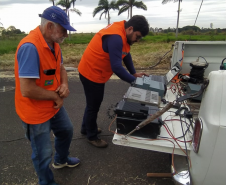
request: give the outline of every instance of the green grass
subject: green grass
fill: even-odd
[[[153,35],[153,33],[150,34],[143,38],[144,41],[155,42],[167,42],[174,41],[172,42],[179,41],[226,41],[226,34],[216,34],[218,35],[211,34],[203,35],[205,34],[197,35],[186,35],[178,34],[178,36],[176,39],[175,34],[169,33],[171,34],[161,34],[161,33],[157,35]]]
[[[75,34],[71,34],[71,37],[69,41],[69,39],[70,35],[66,40],[65,38],[65,42],[62,44],[86,44],[90,42],[90,41],[93,37],[95,33],[77,33]]]
[[[0,37],[0,55],[11,53],[15,53],[15,52],[17,48],[17,46],[22,38],[23,38],[27,35],[22,34],[24,35],[9,36],[5,37]]]
[[[160,33],[151,33],[151,32],[139,42],[134,44],[131,48],[130,52],[132,56],[135,67],[147,67],[153,64],[158,62],[161,57],[165,53],[171,49],[173,43],[178,40],[179,41],[226,41],[226,33],[215,34],[212,32],[207,33],[198,35],[186,35],[178,34],[177,40],[175,37],[175,33],[166,33],[168,34]],[[64,60],[64,64],[77,67],[80,61],[84,51],[90,41],[93,37],[95,33],[77,33],[75,34],[71,34],[70,39],[66,38],[63,44],[61,44],[61,48]],[[22,38],[27,35],[14,35],[16,36],[0,37],[0,67],[4,69],[10,69],[13,67],[15,54],[17,46]],[[172,54],[172,50],[167,56],[165,62],[166,63],[169,61]]]
[[[25,37],[27,35],[16,35],[12,36],[2,37],[0,35],[0,56],[6,54],[10,54],[15,53],[18,45],[21,39]],[[80,33],[78,34],[71,34],[71,38],[69,41],[69,38],[65,39],[65,42],[61,45],[74,44],[85,44],[89,43],[92,38],[94,35],[94,33],[90,33],[82,34],[84,33]]]
[[[150,34],[143,38],[141,42],[152,42],[156,43],[163,42],[170,43],[168,42],[183,41],[225,41],[226,39],[226,35],[225,33],[219,34],[208,33],[199,35],[185,35],[179,34],[177,40],[174,33],[166,33],[168,34],[162,33],[156,33],[158,34],[152,33],[148,33]],[[26,36],[27,35],[14,35],[16,36],[0,37],[0,55],[6,54],[15,53],[18,44],[22,38]],[[94,35],[96,33],[77,33],[75,34],[71,34],[70,39],[69,38],[65,39],[65,42],[61,45],[74,44],[88,44]]]

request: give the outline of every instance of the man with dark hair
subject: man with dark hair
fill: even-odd
[[[91,40],[84,53],[78,67],[79,75],[84,88],[86,99],[86,106],[81,129],[81,133],[87,135],[88,142],[94,146],[102,148],[107,147],[108,144],[97,136],[101,131],[97,126],[97,117],[102,100],[103,100],[105,83],[107,82],[113,73],[114,73],[121,79],[129,83],[135,81],[136,77],[140,77],[147,74],[143,73],[137,73],[135,71],[130,53],[130,47],[134,42],[138,42],[141,38],[147,35],[149,31],[149,26],[147,21],[145,17],[140,15],[134,15],[128,22],[124,21],[119,22],[115,22],[109,25],[105,28],[96,33],[92,40]],[[129,72],[122,66],[122,59],[124,63]]]
[[[21,40],[17,48],[15,59],[15,79],[16,83],[15,102],[16,111],[19,116],[26,131],[26,137],[30,140],[32,149],[32,161],[38,176],[40,185],[58,185],[54,180],[53,174],[49,166],[52,159],[52,144],[50,138],[51,129],[55,136],[55,153],[53,167],[57,169],[65,167],[74,167],[80,164],[80,159],[73,157],[69,157],[69,149],[73,134],[73,126],[63,105],[64,98],[68,97],[69,93],[67,74],[63,64],[63,59],[59,43],[62,43],[67,36],[68,38],[67,30],[76,31],[69,23],[67,14],[61,9],[55,6],[51,6],[39,15],[41,18],[41,25],[32,30],[26,37]]]
[[[147,21],[144,16],[136,15],[132,17],[129,21],[125,22],[125,29],[129,28],[131,25],[133,28],[133,32],[139,31],[143,37],[147,35],[149,32],[149,24],[147,24]],[[134,43],[130,44],[131,45]]]

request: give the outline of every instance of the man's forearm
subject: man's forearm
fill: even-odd
[[[60,96],[54,91],[50,91],[37,86],[37,88],[33,89],[31,89],[31,90],[27,92],[25,97],[38,100],[51,100],[55,101],[58,97],[56,96]]]
[[[40,100],[54,100],[54,101],[58,98],[59,95],[54,91],[50,91],[36,85],[34,79],[20,79],[20,85],[22,96],[33,99]]]
[[[126,68],[121,67],[123,66],[118,66],[116,69],[115,67],[113,72],[121,79],[129,83],[133,82],[136,78],[132,75],[128,73],[125,69]]]
[[[63,65],[61,67],[61,84],[64,84],[68,86],[68,80],[67,73]]]

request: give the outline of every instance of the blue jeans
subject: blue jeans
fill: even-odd
[[[28,124],[23,122],[23,126],[26,130],[26,137],[31,141],[32,153],[32,160],[39,179],[39,185],[55,185],[53,174],[49,166],[51,162],[52,158],[52,152],[53,154],[52,147],[50,137],[50,131],[52,130],[55,136],[55,147],[56,153],[55,151],[54,161],[58,163],[66,163],[69,153],[69,149],[73,134],[73,126],[70,120],[64,107],[61,107],[57,114],[47,121],[43,123],[39,124]]]
[[[83,119],[82,125],[81,132],[86,132],[87,136],[87,137],[89,140],[93,140],[97,139],[98,129],[96,119],[97,121],[97,117],[99,110],[101,104],[104,96],[104,93],[105,83],[96,83],[89,80],[80,74],[79,73],[80,79],[83,85],[86,98],[86,106],[84,114]]]

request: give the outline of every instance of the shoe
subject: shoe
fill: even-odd
[[[81,131],[82,136],[83,135],[86,135],[87,134],[86,131]],[[99,127],[98,129],[98,133],[96,134],[100,134],[102,131]]]
[[[99,139],[93,140],[88,140],[89,143],[96,147],[100,148],[104,148],[108,146],[108,143],[103,140],[98,138]]]
[[[68,159],[66,163],[62,164],[54,162],[52,165],[55,169],[59,169],[65,167],[75,167],[80,164],[80,160],[78,158],[72,157],[68,157]]]

